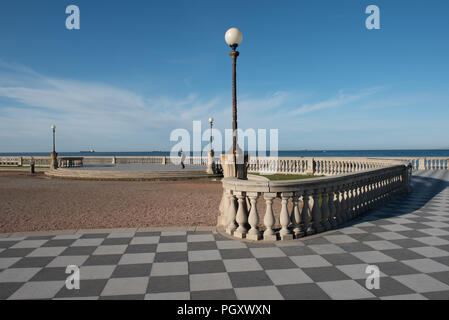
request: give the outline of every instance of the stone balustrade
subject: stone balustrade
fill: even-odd
[[[0,157],[0,166],[9,166],[13,167],[22,166],[28,166],[33,162],[34,162],[36,166],[41,166],[45,167],[50,165],[50,157],[40,157],[42,156],[37,157],[25,156],[27,157],[4,156],[5,157]]]
[[[269,157],[250,158],[247,172],[260,172],[290,174],[323,175],[337,175],[356,172],[364,170],[384,167],[388,165],[393,161],[400,163],[401,160],[384,159],[382,158],[376,159],[360,157],[355,158],[333,157],[306,158],[304,157],[281,157],[277,158]]]
[[[58,167],[61,168],[83,167],[83,157],[58,157]]]
[[[414,170],[449,170],[449,158],[445,157],[389,157],[384,157],[380,159],[389,160],[395,160],[406,161],[410,162]]]
[[[410,162],[414,170],[449,170],[449,158],[435,157],[422,158],[422,157],[394,157],[371,158],[361,157],[349,158],[341,157],[337,158],[333,157],[280,157],[276,158],[270,157],[250,157],[249,163],[248,172],[276,172],[286,174],[299,174],[336,175],[383,167],[390,161],[406,161]],[[178,164],[175,159],[168,156],[85,156],[83,161],[85,165],[93,164],[97,165],[102,164]],[[27,156],[19,157],[13,156],[4,156],[0,158],[0,166],[28,166],[32,159],[37,166],[50,166],[50,156],[31,157]],[[206,166],[208,161],[208,156],[187,156],[184,164],[191,165]],[[214,158],[215,164],[221,164],[221,160],[218,153]]]
[[[272,181],[260,176],[249,176],[249,180],[241,180],[231,177],[222,180],[224,193],[220,207],[221,214],[218,220],[218,230],[229,235],[239,238],[270,241],[296,239],[335,228],[361,215],[387,201],[396,194],[408,192],[412,167],[405,163],[398,164],[393,160],[389,165],[379,168],[372,168],[353,173],[299,180]],[[265,203],[264,216],[262,221],[258,209],[260,202]],[[280,201],[280,208],[274,209],[274,200]]]

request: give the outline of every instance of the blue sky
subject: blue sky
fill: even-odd
[[[192,120],[200,120],[206,128],[209,116],[216,118],[216,127],[221,130],[231,127],[231,62],[223,35],[229,27],[237,27],[244,33],[238,63],[239,128],[279,128],[279,149],[347,149],[448,148],[449,92],[449,2],[445,0],[415,1],[348,0],[282,1],[163,1],[47,0],[43,1],[1,0],[0,5],[0,152],[46,151],[51,149],[51,124],[57,124],[58,151],[76,151],[93,148],[98,151],[129,151],[168,150],[175,144],[169,140],[171,130],[178,128],[192,129]],[[81,30],[67,30],[65,8],[72,4],[79,6],[81,13]],[[365,8],[372,3],[380,7],[381,30],[367,30]]]

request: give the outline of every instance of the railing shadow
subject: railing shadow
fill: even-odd
[[[348,222],[348,224],[341,226],[342,228],[350,226],[356,226],[359,224],[366,222],[389,218],[399,217],[406,214],[415,213],[418,211],[425,212],[425,208],[431,200],[443,190],[449,187],[449,173],[444,171],[432,171],[428,177],[425,170],[421,172],[414,172],[411,183],[411,192],[407,195],[397,195],[388,202],[370,211],[356,219]]]

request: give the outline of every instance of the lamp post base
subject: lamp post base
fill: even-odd
[[[50,155],[50,169],[57,169],[58,167],[57,157],[57,153],[56,152],[52,152]]]
[[[235,170],[234,156],[231,151],[230,153],[224,154],[221,155],[223,172],[223,177],[233,177],[244,180],[247,180],[247,169],[249,158],[248,154],[241,154],[237,153],[237,170]]]
[[[212,149],[209,153],[208,151],[208,157],[207,168],[206,173],[209,174],[213,174],[215,173],[213,169],[214,159],[214,152]]]

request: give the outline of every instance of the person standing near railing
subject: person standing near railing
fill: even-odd
[[[185,157],[186,157],[183,151],[182,152],[182,148],[179,154],[179,155],[181,158],[181,163],[182,169],[185,169],[184,160],[185,162]]]

